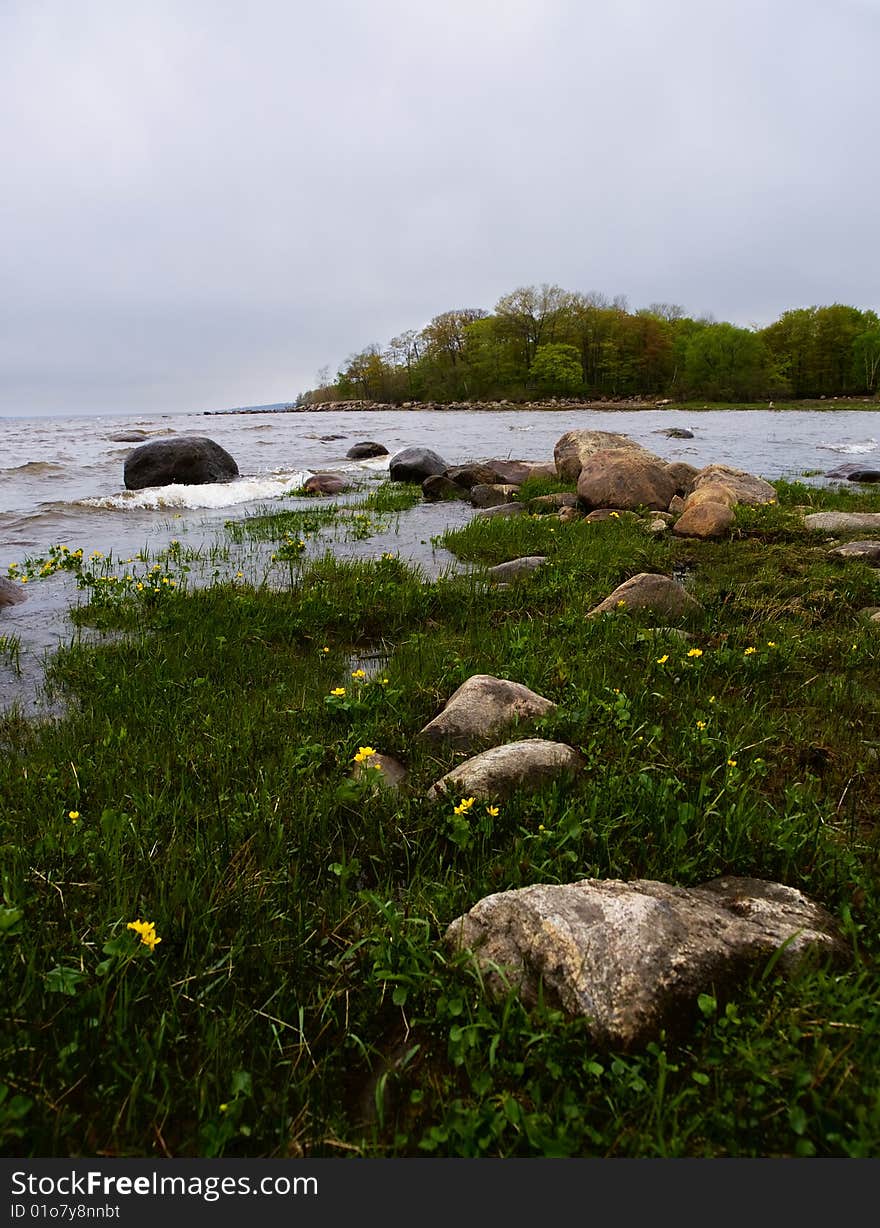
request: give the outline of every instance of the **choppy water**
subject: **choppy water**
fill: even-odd
[[[343,471],[366,483],[387,477],[387,458],[357,462],[345,458],[353,443],[375,439],[393,453],[412,444],[431,447],[451,464],[494,458],[551,460],[557,439],[574,428],[622,431],[670,461],[684,460],[698,467],[712,463],[729,464],[770,479],[827,471],[847,457],[880,455],[880,414],[876,411],[592,411],[411,411],[215,414],[19,419],[0,419],[0,572],[59,543],[121,557],[145,550],[155,554],[172,540],[203,549],[224,537],[224,522],[261,511],[315,505],[316,501],[286,498],[312,471]],[[123,488],[123,461],[138,442],[113,437],[136,432],[151,439],[184,435],[209,436],[235,457],[241,476],[231,483],[200,486],[172,486],[130,493]],[[65,612],[77,596],[71,578],[59,575],[30,589],[25,603],[0,611],[0,634],[20,636],[25,667],[21,677],[0,661],[0,708],[17,698],[33,708],[37,688],[35,662],[39,655],[73,633]],[[435,573],[452,561],[430,543],[451,522],[465,522],[472,513],[467,504],[422,505],[402,515],[393,533],[336,546],[339,553],[373,558],[389,549]],[[670,439],[661,432],[674,427],[693,431],[693,439]]]

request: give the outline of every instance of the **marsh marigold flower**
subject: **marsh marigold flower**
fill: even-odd
[[[664,654],[664,655],[656,659],[656,664],[665,664],[668,659],[668,654]]]
[[[691,648],[686,655],[690,658],[697,658],[703,655],[703,650],[699,648]]]
[[[345,687],[338,687],[330,690],[330,695],[336,697],[342,697],[346,694]]]
[[[471,809],[475,802],[475,797],[470,797],[468,798],[462,798],[458,806],[454,807],[454,814],[458,815],[462,815],[466,813]]]
[[[697,720],[696,725],[697,729],[702,731],[706,728],[707,722],[704,720]]]
[[[366,674],[363,669],[358,669],[351,672],[351,677],[355,679],[361,679],[365,678]]]
[[[376,755],[376,749],[370,746],[361,746],[354,758],[354,762],[359,763],[363,763],[371,757]]]
[[[486,811],[487,815],[491,817],[497,817],[499,813],[499,808],[496,806],[487,806]]]
[[[756,653],[756,647],[747,647],[744,651],[745,656],[751,655]]]
[[[141,943],[149,948],[151,953],[162,940],[155,932],[155,923],[144,921],[139,919],[127,924],[126,928],[135,932],[140,938]]]

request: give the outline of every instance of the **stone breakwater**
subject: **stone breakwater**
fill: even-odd
[[[360,412],[390,412],[407,411],[448,412],[452,411],[501,412],[516,410],[585,410],[624,411],[662,409],[674,404],[671,399],[627,398],[608,398],[593,400],[578,398],[551,398],[546,400],[514,402],[510,400],[437,402],[409,401],[398,403],[388,403],[362,399],[317,402],[309,404],[293,405],[270,411],[276,413]],[[209,415],[238,414],[264,412],[259,409],[246,408],[220,411],[203,411]]]

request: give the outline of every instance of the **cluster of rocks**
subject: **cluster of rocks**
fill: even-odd
[[[554,513],[564,520],[605,518],[613,513],[647,511],[652,513],[648,526],[652,533],[672,532],[683,537],[717,539],[727,535],[734,521],[734,508],[738,503],[755,505],[775,501],[776,491],[767,481],[728,466],[712,465],[699,469],[684,462],[667,462],[624,434],[604,431],[575,430],[565,433],[556,444],[552,460],[538,461],[493,459],[452,466],[432,449],[411,447],[394,454],[388,463],[391,480],[421,484],[425,500],[464,499],[485,514]],[[576,484],[576,492],[537,496],[523,503],[519,489],[528,478],[541,477]]]
[[[372,412],[405,410],[438,412],[459,411],[475,412],[486,411],[502,411],[527,408],[537,410],[570,409],[595,410],[648,410],[667,407],[673,403],[671,399],[654,399],[639,397],[605,397],[590,399],[580,397],[558,398],[554,397],[533,401],[513,401],[506,399],[487,401],[406,401],[398,403],[389,403],[360,399],[351,399],[300,404],[278,412],[295,412],[304,413],[346,411]]]
[[[665,1031],[674,1037],[696,1018],[701,993],[722,1000],[750,975],[775,959],[779,973],[791,972],[806,958],[842,963],[848,949],[832,916],[796,889],[764,880],[723,877],[690,889],[650,880],[585,880],[565,885],[542,884],[487,896],[449,925],[443,941],[451,953],[468,952],[489,992],[500,995],[515,991],[527,1007],[540,999],[572,1016],[583,1017],[594,1042],[624,1049],[640,1046]],[[503,741],[464,760],[434,783],[427,792],[427,802],[444,803],[468,796],[473,802],[500,803],[516,794],[531,793],[585,770],[584,756],[567,744],[526,736],[520,740]],[[468,753],[553,712],[555,704],[517,681],[475,674],[455,691],[439,713],[417,734],[421,743]],[[377,787],[403,788],[407,778],[403,764],[389,756],[377,754],[354,770],[359,775],[371,770]]]

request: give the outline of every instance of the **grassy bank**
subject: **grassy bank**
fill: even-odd
[[[804,530],[797,507],[880,510],[880,496],[779,483],[777,505],[738,509],[734,536],[722,544],[653,539],[625,517],[595,524],[540,518],[474,520],[443,543],[478,570],[429,582],[394,556],[356,563],[306,555],[299,543],[322,525],[263,517],[234,531],[247,541],[277,543],[276,583],[251,583],[231,567],[197,590],[178,551],[116,571],[106,560],[57,564],[80,570],[91,599],[77,618],[124,634],[101,647],[67,647],[51,664],[51,683],[68,699],[65,719],[32,725],[10,714],[0,723],[2,1032],[0,1142],[3,1154],[151,1156],[873,1156],[880,1142],[878,804],[879,630],[858,612],[880,602],[878,573],[859,562],[830,562],[823,536]],[[724,1010],[705,1000],[702,1020],[688,1038],[624,1055],[594,1048],[582,1023],[486,998],[467,960],[445,954],[439,940],[448,923],[490,891],[587,877],[654,878],[689,886],[722,873],[767,877],[801,888],[836,914],[854,949],[849,971],[812,970],[789,982],[757,975]],[[472,673],[492,673],[524,683],[559,704],[538,732],[580,748],[589,763],[583,778],[457,821],[450,804],[427,805],[426,789],[463,756],[422,747],[413,736]],[[685,641],[639,617],[584,618],[618,583],[640,570],[680,574],[704,607]],[[397,794],[352,779],[353,758],[365,744],[399,757],[409,769],[409,789]],[[540,552],[550,564],[509,589],[486,586],[478,566]],[[370,514],[400,510],[389,489]]]

